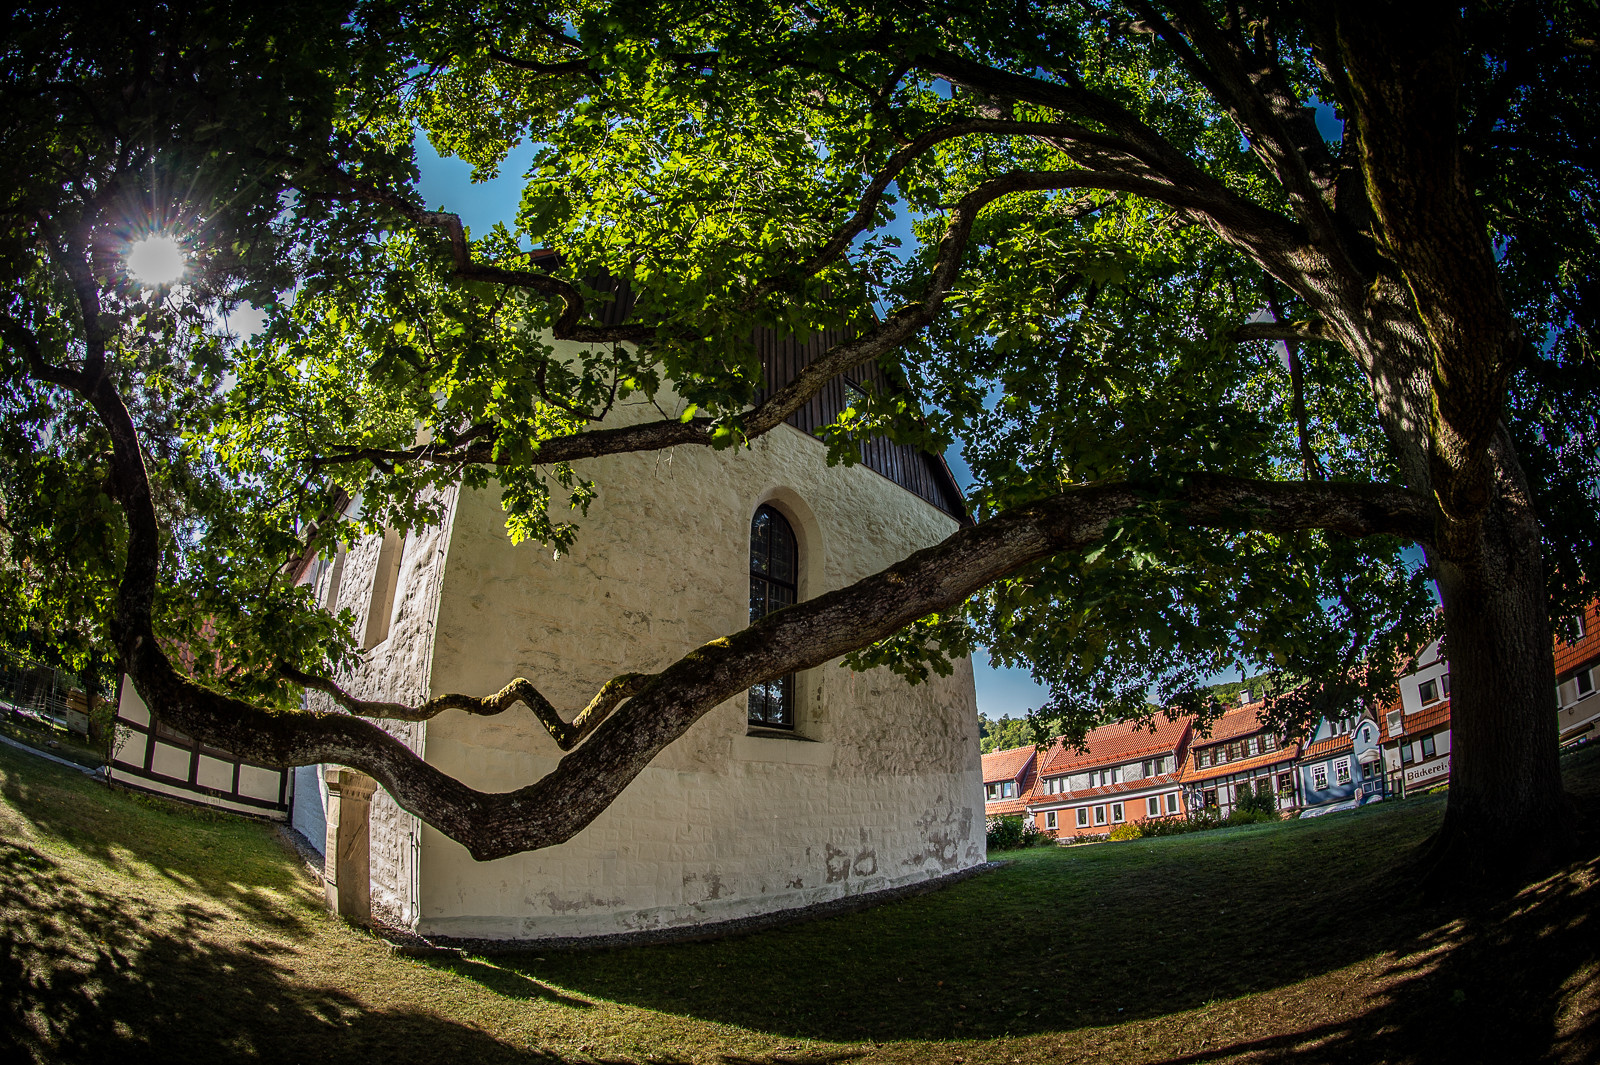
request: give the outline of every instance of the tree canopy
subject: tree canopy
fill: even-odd
[[[1425,637],[1444,629],[1456,660],[1456,785],[1446,837],[1504,844],[1529,816],[1553,826],[1524,845],[1549,854],[1565,832],[1555,768],[1549,621],[1593,594],[1596,541],[1596,25],[1594,5],[1553,1],[1472,5],[1361,3],[744,3],[368,3],[29,11],[0,58],[5,125],[3,363],[6,640],[72,657],[103,640],[158,714],[203,739],[278,765],[333,761],[371,771],[404,806],[487,858],[570,838],[698,716],[757,681],[841,657],[919,677],[982,644],[1049,684],[1048,715],[1069,738],[1148,700],[1214,715],[1202,679],[1232,665],[1316,682],[1269,687],[1274,717],[1291,731],[1387,682]],[[524,679],[491,696],[445,694],[417,708],[368,702],[336,681],[358,654],[347,619],[323,615],[288,576],[290,559],[376,529],[430,521],[445,485],[499,486],[512,536],[562,546],[581,534],[589,457],[674,447],[738,448],[780,424],[832,377],[877,359],[907,387],[866,397],[821,432],[834,460],[849,462],[863,433],[939,449],[958,441],[974,471],[973,526],[876,576],[782,611],[655,674],[619,676],[570,724]],[[442,775],[372,722],[531,708],[572,753],[545,779],[490,797]],[[521,142],[536,146],[515,226],[478,234],[417,194],[411,144],[418,130],[489,177]],[[758,328],[848,335],[789,384],[768,393],[750,336]],[[123,265],[132,242],[171,233],[191,257],[181,285],[143,287]],[[246,300],[267,311],[258,337],[228,337],[217,314]],[[341,712],[298,711],[304,687],[328,693]],[[219,648],[178,670],[163,647]]]

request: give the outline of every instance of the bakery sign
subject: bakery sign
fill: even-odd
[[[1406,767],[1402,773],[1407,789],[1441,782],[1449,777],[1450,759],[1448,754],[1430,761]]]

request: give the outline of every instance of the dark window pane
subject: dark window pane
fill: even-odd
[[[796,541],[792,528],[784,517],[772,508],[763,506],[756,512],[751,525],[751,574],[750,615],[752,622],[796,602],[798,562]],[[764,727],[792,729],[794,725],[794,679],[792,675],[751,687],[748,698],[748,719],[750,724]]]

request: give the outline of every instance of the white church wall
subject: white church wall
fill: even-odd
[[[832,663],[799,676],[799,739],[747,736],[743,695],[716,708],[666,751],[582,834],[562,846],[482,864],[433,829],[423,827],[419,930],[440,935],[515,937],[601,934],[709,921],[773,911],[913,882],[978,864],[985,858],[975,700],[970,663],[961,662],[954,675],[912,688],[883,670],[857,674]],[[821,443],[785,425],[742,453],[683,447],[664,454],[612,457],[581,468],[602,487],[571,553],[558,559],[538,544],[511,545],[494,492],[462,492],[454,521],[439,610],[431,690],[484,693],[525,675],[569,716],[617,672],[658,670],[699,644],[748,624],[748,526],[757,506],[770,501],[791,519],[802,545],[802,599],[867,575],[953,532],[953,519],[865,467],[828,469]],[[428,760],[479,788],[504,791],[532,781],[555,764],[560,752],[527,711],[517,709],[490,719],[444,714],[427,728]]]
[[[413,530],[402,542],[392,591],[378,588],[380,600],[388,604],[386,637],[369,649],[360,668],[342,679],[348,690],[364,698],[416,703],[427,699],[440,585],[444,575],[455,492],[451,490],[440,497],[447,517],[439,526]],[[416,861],[421,825],[380,788],[373,795],[370,814],[371,898],[374,917],[407,928],[417,920]],[[320,581],[319,596],[325,598],[332,589],[339,600],[328,607],[353,610],[357,638],[367,631],[384,537],[370,534],[351,547],[337,571],[331,566]],[[317,775],[313,786],[298,793],[318,802],[317,812],[296,810],[296,828],[303,821],[310,827],[320,814],[324,830],[327,795],[319,767],[304,767]],[[425,750],[426,724],[388,721],[381,725],[418,754]],[[310,697],[316,705],[331,705],[327,697],[313,693]],[[324,838],[300,830],[321,849]],[[339,574],[337,588],[331,588],[335,571]]]

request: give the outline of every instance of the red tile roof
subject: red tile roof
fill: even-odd
[[[991,817],[1024,813],[1028,802],[1026,795],[1012,798],[985,802],[985,817]]]
[[[1354,732],[1335,736],[1310,744],[1303,748],[1300,757],[1304,759],[1314,759],[1328,757],[1346,750],[1353,748]]]
[[[1210,736],[1203,736],[1197,729],[1192,741],[1194,747],[1203,747],[1240,738],[1265,730],[1265,726],[1258,717],[1265,704],[1257,701],[1228,711],[1212,724]]]
[[[1151,790],[1170,789],[1180,783],[1180,774],[1175,772],[1095,788],[1054,794],[1046,794],[1036,788],[1028,801],[1029,809],[1040,810],[1076,804],[1084,801],[1112,796],[1121,796]]]
[[[1401,736],[1410,736],[1428,733],[1449,725],[1451,717],[1450,706],[1450,699],[1446,698],[1440,702],[1412,714],[1403,714],[1400,734],[1386,732],[1385,739],[1397,739]]]
[[[1192,729],[1192,718],[1184,717],[1171,721],[1159,714],[1153,721],[1154,731],[1125,722],[1114,723],[1091,730],[1085,737],[1086,750],[1082,752],[1067,746],[1059,739],[1044,755],[1040,764],[1039,776],[1058,776],[1104,765],[1137,760],[1147,756],[1179,753]]]
[[[1554,661],[1556,675],[1560,679],[1589,663],[1591,659],[1600,659],[1600,600],[1587,606],[1584,615],[1585,635],[1572,644],[1568,644],[1558,636],[1555,640]]]
[[[1017,779],[1021,777],[1037,752],[1034,746],[1028,745],[989,753],[982,756],[983,779],[984,784]]]
[[[1249,771],[1278,763],[1292,764],[1299,755],[1299,744],[1291,742],[1277,750],[1237,761],[1232,761],[1203,768],[1195,767],[1193,755],[1185,761],[1183,770],[1180,776],[1183,783],[1189,784]]]

